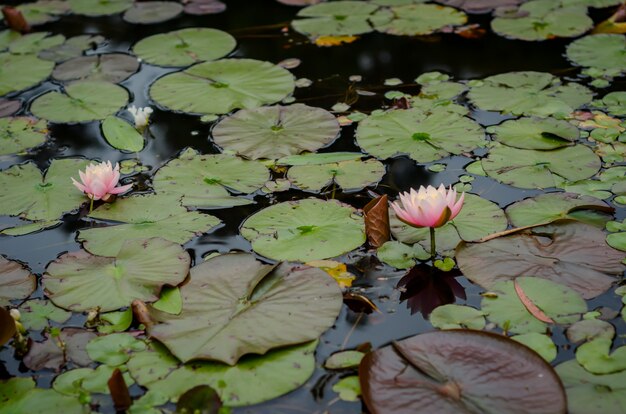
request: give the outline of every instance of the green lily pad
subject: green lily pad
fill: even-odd
[[[439,82],[435,83],[430,83],[423,85],[420,91],[419,98],[440,101],[447,101],[453,99],[468,89],[468,86],[464,84],[453,82]]]
[[[50,389],[43,389],[35,388],[35,383],[33,379],[16,377],[0,381],[0,414],[31,413],[44,413],[61,412],[65,414],[84,414],[87,409],[80,403],[78,399],[61,394],[54,390]]]
[[[362,158],[363,154],[359,152],[331,152],[327,153],[304,153],[306,154],[288,156],[281,158],[276,161],[276,165],[300,166],[317,165],[333,163],[338,163],[343,161],[358,160]]]
[[[138,352],[146,349],[146,343],[127,333],[115,333],[94,338],[86,346],[87,353],[92,360],[105,364],[112,367],[121,365],[128,361],[130,357],[130,352]]]
[[[123,18],[126,22],[137,24],[151,24],[164,22],[176,17],[183,12],[183,5],[178,3],[163,1],[145,1],[147,2],[136,3],[124,13]]]
[[[626,232],[616,232],[618,233],[614,233],[607,235],[606,240],[607,244],[614,248],[622,251],[626,251]]]
[[[505,211],[513,226],[520,227],[541,224],[547,224],[556,220],[567,219],[577,220],[589,224],[603,226],[610,219],[614,209],[604,202],[593,197],[579,195],[571,193],[548,193],[543,194],[517,202],[507,207]]]
[[[21,152],[33,147],[40,145],[46,141],[48,131],[46,122],[42,120],[37,120],[32,118],[22,117],[16,117],[12,118],[0,118],[0,155],[12,154]]]
[[[98,326],[98,332],[102,333],[107,334],[115,332],[122,332],[127,330],[132,324],[133,318],[132,308],[128,308],[128,309],[124,311],[114,312],[110,312],[104,313],[99,315],[101,320],[102,324]],[[164,287],[163,291],[164,290],[168,287]]]
[[[359,123],[356,133],[357,142],[365,151],[379,158],[384,159],[405,154],[419,162],[428,162],[435,161],[453,154],[456,155],[473,150],[486,143],[483,130],[476,122],[457,113],[449,111],[447,107],[434,107],[427,110],[416,108],[405,110],[394,110],[372,115]]]
[[[0,306],[8,306],[11,300],[16,300],[25,299],[33,293],[37,286],[36,277],[27,268],[18,262],[6,259],[4,256],[0,256]]]
[[[364,222],[362,217],[356,214],[356,210],[349,206],[333,200],[324,201],[310,198],[301,200],[279,203],[258,212],[247,219],[241,226],[241,234],[252,243],[252,248],[261,255],[277,260],[307,261],[335,257],[358,247],[365,242]]]
[[[538,353],[542,358],[548,362],[552,362],[557,356],[557,350],[556,346],[550,337],[544,334],[533,332],[524,334],[512,336],[511,339],[528,347]]]
[[[0,234],[11,236],[20,236],[36,232],[50,228],[58,226],[63,222],[60,220],[50,220],[48,221],[39,221],[31,222],[27,224],[23,224],[3,229]]]
[[[626,73],[626,60],[624,57],[626,54],[626,40],[622,34],[595,34],[580,38],[571,43],[567,46],[566,57],[573,63],[577,65],[592,69],[597,72],[594,77],[599,77],[604,76],[610,78]]]
[[[0,53],[0,96],[13,92],[30,88],[38,84],[48,78],[54,67],[54,63],[44,60],[32,55],[15,55],[7,53]]]
[[[26,329],[41,330],[48,326],[50,320],[59,323],[65,323],[70,317],[72,312],[68,312],[56,306],[47,300],[33,299],[22,304],[19,309],[21,314],[20,321]]]
[[[604,375],[595,375],[587,371],[575,360],[569,360],[557,366],[556,371],[560,377],[566,390],[568,402],[568,411],[572,414],[605,413],[623,413],[626,402],[626,370],[617,373]]]
[[[153,345],[148,350],[132,355],[128,365],[131,374],[139,384],[150,389],[145,395],[133,404],[138,407],[164,404],[169,401],[177,401],[178,397],[188,390],[198,385],[209,385],[217,391],[225,405],[233,407],[251,405],[272,399],[287,393],[299,387],[307,381],[315,370],[315,362],[314,353],[317,341],[270,351],[264,355],[252,355],[244,357],[233,367],[221,363],[200,361],[178,367],[177,361],[167,351]]]
[[[108,116],[102,123],[102,131],[105,138],[108,143],[115,148],[123,151],[132,152],[138,152],[142,150],[144,146],[144,139],[134,126],[122,119],[114,116]]]
[[[432,4],[410,4],[408,5],[395,6],[390,9],[393,14],[393,19],[390,21],[375,22],[375,26],[376,30],[389,34],[396,35],[415,36],[420,35],[428,35],[447,27],[462,25],[467,22],[467,16],[462,12],[453,8]]]
[[[316,338],[333,324],[342,306],[342,295],[337,283],[322,270],[315,268],[295,268],[286,264],[282,266],[264,265],[249,254],[220,255],[191,269],[190,282],[181,287],[183,309],[180,315],[160,314],[159,323],[150,328],[150,335],[165,344],[175,356],[185,362],[191,359],[211,359],[234,365],[245,354],[263,354],[273,348],[306,342]],[[202,324],[202,331],[197,329]]]
[[[169,287],[165,286],[162,291],[159,300],[153,303],[152,306],[153,308],[166,313],[173,314],[177,315],[181,313],[182,309],[182,298],[179,287]]]
[[[20,11],[30,26],[33,26],[48,23],[57,20],[62,15],[68,12],[69,8],[69,4],[65,1],[61,0],[40,0],[33,3],[22,4],[17,6],[16,9]]]
[[[147,63],[162,66],[188,66],[199,62],[215,60],[225,56],[231,52],[236,46],[236,40],[229,34],[220,30],[208,28],[188,28],[170,32],[158,34],[143,39],[133,46],[134,53]]]
[[[253,192],[263,187],[269,177],[269,170],[259,162],[243,160],[234,156],[221,154],[201,155],[194,150],[188,149],[177,158],[173,159],[157,171],[153,180],[155,191],[161,195],[174,196],[182,199],[183,206],[194,206],[200,208],[230,207],[240,205],[251,204],[251,200],[244,198],[231,196],[226,189],[245,194]]]
[[[23,36],[20,32],[9,29],[7,29],[0,31],[0,51],[5,51],[9,46],[13,42],[17,40]]]
[[[579,346],[576,351],[576,359],[585,369],[593,374],[610,374],[626,370],[626,346],[622,346],[615,349],[611,350],[612,339],[602,337],[598,337]]]
[[[566,121],[549,118],[522,118],[515,120],[508,120],[499,125],[487,128],[487,132],[491,134],[494,139],[508,146],[524,149],[549,150],[573,145],[580,135],[578,128]]]
[[[78,35],[68,39],[62,44],[45,49],[38,53],[38,57],[45,60],[50,60],[56,62],[62,62],[72,58],[75,58],[81,56],[85,50],[95,47],[106,40],[101,36],[97,35]]]
[[[188,253],[179,245],[160,238],[136,239],[126,241],[116,257],[95,256],[83,251],[64,254],[47,266],[43,279],[43,284],[50,299],[59,306],[76,311],[84,311],[98,307],[104,312],[118,309],[125,306],[129,306],[134,299],[139,299],[145,302],[152,302],[157,300],[162,287],[166,284],[176,286],[184,280],[188,272],[190,260]]]
[[[332,114],[321,108],[310,107],[302,104],[296,104],[288,106],[273,106],[239,111],[233,115],[222,120],[213,128],[212,135],[216,144],[226,150],[233,151],[242,156],[253,159],[265,158],[272,159],[298,154],[305,151],[313,152],[335,140],[340,130],[339,124]]]
[[[376,12],[380,8],[376,5],[360,1],[340,1],[342,2],[323,3],[310,6],[302,9],[298,12],[297,16],[306,18],[292,21],[291,25],[296,31],[309,36],[332,36],[355,35],[366,33],[373,31],[371,24],[374,21],[381,24],[390,20],[394,16],[387,10]]]
[[[335,384],[333,385],[332,390],[339,394],[339,398],[344,401],[354,402],[358,401],[361,394],[359,379],[358,375],[352,375],[341,379]]]
[[[456,257],[460,269],[469,280],[487,289],[493,289],[499,281],[513,280],[521,275],[541,277],[568,286],[581,294],[586,299],[596,297],[610,288],[615,281],[615,276],[623,274],[624,267],[621,263],[624,254],[606,245],[603,231],[593,226],[577,222],[566,223],[535,228],[528,232],[497,238],[484,243],[463,243],[457,248]]]
[[[116,112],[128,102],[129,94],[123,87],[111,83],[96,81],[79,81],[66,86],[63,92],[52,91],[39,96],[31,103],[31,112],[38,117],[57,123],[77,123],[103,119]]]
[[[529,41],[536,41],[561,37],[575,37],[584,33],[593,27],[593,20],[588,16],[586,7],[565,5],[558,1],[548,0],[534,0],[523,4],[519,7],[517,15],[498,17],[492,20],[491,25],[493,31],[502,36]]]
[[[518,276],[516,281],[533,304],[557,324],[570,324],[578,321],[583,313],[587,312],[587,304],[576,291],[564,285],[558,284],[548,280],[537,277]],[[518,295],[514,286],[514,282],[510,280],[500,280],[490,289],[491,295],[484,296],[481,303],[482,310],[486,313],[489,320],[510,332],[523,334],[532,332],[541,333],[545,332],[548,325],[538,319],[530,313]]]
[[[617,91],[615,92],[611,92],[604,96],[599,104],[604,109],[614,116],[626,116],[626,91]],[[596,103],[596,101],[593,102]]]
[[[309,165],[293,166],[288,170],[287,177],[291,183],[300,189],[306,191],[319,191],[334,184],[340,187],[345,191],[357,191],[379,182],[385,174],[385,166],[377,160],[373,159],[368,159],[364,160],[348,160],[335,163],[325,163],[317,165]],[[309,161],[317,155],[321,155],[323,160],[326,154],[313,154],[309,157]]]
[[[250,59],[224,59],[214,62],[207,62],[195,65],[184,71],[166,75],[157,80],[150,88],[150,95],[159,104],[169,109],[188,113],[209,114],[223,114],[238,108],[249,109],[280,101],[291,93],[295,86],[293,75],[285,69],[268,62]],[[162,54],[162,44],[158,51]]]
[[[64,213],[69,212],[79,207],[86,199],[83,194],[74,187],[71,181],[72,176],[77,177],[79,170],[84,170],[90,160],[65,158],[52,161],[44,176],[32,161],[25,164],[15,165],[0,173],[0,214],[18,216],[35,221],[40,220],[44,221],[55,220],[61,217]]]
[[[84,248],[93,254],[105,256],[115,256],[127,240],[136,239],[145,239],[153,237],[162,237],[174,243],[182,244],[218,225],[221,221],[213,216],[197,212],[189,212],[174,199],[156,195],[142,195],[116,200],[115,203],[105,204],[90,213],[90,217],[124,224],[113,225],[105,227],[94,227],[79,231],[77,240],[84,243]]]
[[[9,52],[15,55],[36,54],[43,50],[57,46],[65,42],[65,37],[62,35],[52,35],[48,32],[36,32],[34,33],[26,34],[12,41],[9,45]]]
[[[416,260],[426,260],[430,258],[430,253],[425,250],[419,243],[415,243],[411,246],[397,241],[387,241],[377,251],[377,257],[384,263],[399,269],[407,269],[415,266]]]
[[[588,320],[582,320],[577,322],[568,328],[566,332],[568,340],[574,343],[584,342],[599,338],[603,338],[611,340],[615,337],[615,328],[611,323],[597,319],[590,319]]]
[[[467,329],[482,330],[485,326],[485,313],[472,307],[453,304],[447,304],[435,308],[430,315],[429,320],[434,327],[440,329],[459,329],[463,328]]]
[[[77,57],[66,61],[55,68],[52,74],[53,78],[62,81],[73,81],[78,80],[101,81],[115,83],[121,82],[136,72],[139,67],[139,63],[136,57],[120,53],[112,53],[108,54],[103,54]]]
[[[470,14],[481,14],[490,13],[500,8],[512,7],[524,2],[524,0],[438,0],[438,3],[454,7],[461,9]]]
[[[591,91],[585,87],[575,83],[563,84],[555,77],[548,73],[528,71],[524,72],[513,72],[491,76],[486,78],[477,85],[471,88],[468,96],[473,103],[483,110],[496,111],[518,115],[545,117],[552,116],[559,118],[566,118],[575,109],[591,101],[592,97]]]
[[[71,396],[80,397],[91,393],[110,394],[107,382],[111,377],[115,368],[107,365],[99,365],[96,369],[88,368],[78,368],[67,371],[56,377],[52,385],[53,389],[60,393]],[[127,371],[123,375],[126,385],[130,386],[135,383]]]
[[[491,177],[502,183],[522,188],[536,188],[540,189],[554,187],[563,180],[576,181],[592,177],[598,172],[601,166],[600,158],[588,147],[583,145],[577,145],[548,151],[530,150],[523,150],[501,145],[492,149],[487,158],[482,159],[482,166],[485,172]]]
[[[450,256],[454,255],[454,249],[461,240],[470,241],[478,240],[490,234],[505,230],[508,224],[505,214],[495,203],[473,194],[466,193],[463,207],[455,219],[441,227],[436,229],[436,248],[439,253]],[[430,234],[428,228],[416,228],[409,226],[398,219],[393,211],[390,211],[390,218],[391,232],[396,239],[404,243],[411,244],[418,242],[424,247],[426,251],[430,251]]]
[[[564,180],[557,184],[558,187],[570,192],[591,196],[600,199],[606,199],[612,197],[613,193],[617,195],[622,193],[626,190],[624,187],[624,178],[626,175],[626,167],[621,166],[608,168],[599,173],[594,179],[582,180],[573,182],[569,182]]]
[[[324,363],[324,368],[334,370],[339,370],[343,369],[356,368],[360,363],[360,362],[365,355],[365,353],[363,352],[349,350],[347,351],[342,351],[332,354]]]
[[[76,14],[91,16],[102,16],[120,13],[131,7],[134,2],[131,0],[68,0],[72,12]]]

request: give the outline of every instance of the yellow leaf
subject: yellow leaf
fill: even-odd
[[[352,43],[359,38],[356,36],[321,36],[314,39],[313,43],[319,46],[323,47],[338,46],[342,44]]]
[[[351,286],[353,281],[356,277],[352,274],[348,272],[345,264],[336,261],[326,260],[315,260],[306,263],[306,265],[319,268],[323,270],[336,280],[341,288],[346,288]]]

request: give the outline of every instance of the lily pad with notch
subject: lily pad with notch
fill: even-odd
[[[126,10],[123,16],[123,18],[126,22],[136,24],[152,24],[164,22],[174,18],[183,12],[183,5],[178,3],[166,1],[145,1],[143,2],[135,2],[132,7]]]
[[[52,389],[46,389],[36,388],[33,378],[17,377],[4,380],[0,380],[0,414],[27,413],[60,412],[67,414],[83,414],[89,409],[81,403],[79,399],[61,394]]]
[[[46,121],[25,117],[14,117],[10,118],[0,118],[0,155],[19,153],[42,144],[45,142],[48,134],[47,125]]]
[[[46,49],[58,46],[64,43],[66,37],[62,35],[53,35],[48,32],[34,32],[22,36],[12,41],[9,45],[9,52],[15,55],[22,55],[31,54],[35,55]]]
[[[28,3],[19,5],[15,8],[20,11],[30,26],[34,26],[51,22],[58,20],[63,15],[69,11],[69,5],[67,1],[61,0],[39,0],[33,3]]]
[[[30,88],[38,84],[48,78],[54,67],[54,63],[39,58],[33,55],[15,55],[8,53],[0,53],[0,96]]]
[[[21,314],[20,321],[26,329],[35,330],[41,330],[47,327],[50,323],[50,321],[58,323],[64,323],[70,318],[71,313],[64,310],[56,306],[51,302],[47,300],[37,299],[33,299],[25,302],[20,305],[19,310]]]
[[[9,306],[11,300],[18,300],[25,299],[33,293],[37,284],[35,275],[31,274],[27,267],[16,261],[6,259],[4,256],[0,256],[0,306]]]
[[[102,132],[107,142],[116,149],[129,152],[138,152],[142,150],[144,146],[144,140],[143,135],[139,133],[135,127],[126,121],[118,117],[112,116],[108,116],[102,123]]]
[[[467,22],[467,16],[463,12],[451,7],[443,7],[439,5],[431,4],[411,4],[407,5],[395,6],[390,8],[394,18],[390,21],[374,22],[376,30],[388,34],[409,36],[428,35],[447,27],[463,25]]]
[[[578,128],[566,121],[549,118],[522,118],[515,120],[508,120],[499,125],[488,127],[487,132],[496,140],[508,146],[523,149],[550,150],[572,145],[581,136]]]
[[[41,59],[53,61],[58,63],[81,56],[83,52],[89,49],[94,49],[105,40],[102,36],[96,35],[79,35],[66,39],[65,43],[40,51],[38,55]]]
[[[580,38],[571,43],[567,47],[566,56],[572,63],[587,68],[583,71],[595,75],[592,77],[604,77],[610,79],[626,73],[626,41],[623,35],[617,34],[595,34]]]
[[[64,62],[56,67],[52,74],[53,78],[66,82],[79,80],[102,81],[114,83],[121,82],[136,72],[139,67],[139,63],[135,57],[126,54],[118,53],[110,53],[77,57]]]
[[[133,4],[133,0],[96,0],[98,1],[90,0],[68,0],[72,12],[76,14],[90,16],[105,16],[120,13],[130,8]]]

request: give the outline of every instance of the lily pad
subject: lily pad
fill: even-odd
[[[69,8],[69,4],[65,1],[61,0],[40,0],[33,3],[22,4],[17,6],[16,9],[20,11],[30,26],[33,26],[48,23],[57,20],[62,15],[68,12]]]
[[[429,320],[434,327],[440,329],[459,329],[464,328],[469,329],[480,330],[484,328],[486,323],[484,317],[485,313],[472,307],[453,304],[447,304],[435,308],[430,315]]]
[[[143,39],[133,46],[134,53],[147,63],[162,66],[186,66],[200,62],[219,59],[230,53],[236,47],[236,40],[229,34],[220,30],[208,28],[188,28],[171,32],[158,34]]]
[[[349,206],[333,200],[324,201],[310,198],[301,200],[285,202],[274,205],[258,212],[247,219],[241,226],[241,234],[252,243],[252,247],[257,253],[276,260],[282,260],[307,261],[335,257],[358,247],[365,242],[364,219],[356,214],[356,210]]]
[[[186,14],[197,15],[204,15],[215,14],[220,13],[226,10],[227,5],[218,0],[191,0],[184,5],[184,11]]]
[[[38,84],[48,78],[54,67],[54,63],[44,60],[32,55],[15,55],[7,53],[0,53],[0,96],[13,92],[30,88]]]
[[[568,45],[566,55],[571,62],[577,65],[593,69],[598,72],[595,77],[605,76],[611,78],[626,73],[626,60],[624,57],[626,54],[626,40],[623,35],[617,34],[596,34],[583,37],[574,41]]]
[[[56,306],[47,300],[33,299],[22,304],[19,309],[21,314],[20,321],[26,329],[37,330],[41,330],[49,325],[49,321],[53,321],[59,323],[64,323],[70,318],[71,313],[64,310]]]
[[[165,22],[177,16],[183,12],[183,5],[178,3],[163,1],[145,1],[147,2],[136,3],[124,13],[123,18],[126,22],[137,24],[151,24]]]
[[[364,401],[372,414],[391,413],[399,414],[436,413],[495,413],[514,412],[537,413],[542,412],[565,413],[567,405],[562,385],[551,367],[541,357],[524,346],[500,335],[468,330],[450,330],[426,333],[396,342],[367,355],[361,364],[359,374]]]
[[[67,395],[78,397],[91,393],[110,394],[107,382],[111,377],[115,368],[105,365],[99,365],[96,369],[88,368],[78,368],[67,371],[56,377],[52,385],[57,392]],[[125,383],[129,386],[135,383],[127,372],[124,375]]]
[[[430,258],[430,254],[418,243],[413,244],[412,246],[396,241],[388,241],[381,246],[377,251],[377,257],[384,263],[399,269],[405,269],[412,268],[416,263],[416,259],[421,260],[426,260]]]
[[[567,223],[536,228],[528,232],[497,238],[484,243],[462,243],[457,249],[456,259],[460,269],[469,280],[487,289],[493,289],[499,281],[513,280],[521,275],[541,277],[568,286],[578,292],[586,299],[596,297],[610,288],[615,281],[615,276],[622,274],[624,267],[621,263],[624,254],[609,247],[604,241],[605,234],[596,227],[577,222]]]
[[[576,291],[564,285],[537,277],[518,276],[515,281],[523,291],[528,300],[556,324],[570,324],[578,321],[587,310],[587,304]],[[507,331],[523,334],[532,332],[541,333],[546,332],[547,323],[536,318],[529,310],[519,295],[513,281],[509,280],[500,280],[494,284],[490,290],[492,294],[484,296],[481,303],[481,308],[487,315],[488,319]]]
[[[293,166],[288,170],[287,177],[293,185],[304,191],[318,191],[335,184],[340,187],[345,191],[357,191],[379,182],[385,174],[385,166],[377,160],[373,159],[359,160],[348,160],[335,163],[321,163],[318,165],[311,164],[298,166]],[[317,155],[321,155],[323,159],[326,154],[314,154],[309,157],[309,161]]]
[[[379,158],[384,159],[401,155],[406,155],[419,162],[428,162],[435,161],[453,154],[456,155],[473,150],[486,143],[482,128],[475,122],[461,114],[448,111],[447,107],[434,107],[428,110],[416,108],[405,110],[394,110],[372,115],[359,123],[356,133],[357,143],[367,152]]]
[[[296,31],[309,36],[331,36],[356,35],[370,32],[374,30],[371,25],[374,21],[381,24],[390,20],[394,16],[388,11],[376,11],[380,8],[376,5],[360,1],[343,1],[341,2],[323,3],[310,6],[302,9],[298,12],[297,16],[306,18],[292,21],[292,26]]]
[[[50,91],[38,97],[31,103],[31,112],[38,117],[57,123],[77,123],[103,119],[116,112],[128,102],[129,94],[123,87],[111,83],[96,81],[79,81],[66,86],[63,92]]]
[[[577,140],[580,135],[578,128],[566,121],[549,118],[522,118],[515,120],[509,120],[499,125],[487,128],[487,132],[491,134],[494,139],[508,146],[523,149],[550,150],[573,145],[573,142]]]
[[[555,77],[548,73],[527,71],[525,72],[513,72],[491,76],[486,78],[477,85],[472,87],[468,95],[471,101],[481,109],[492,111],[500,111],[508,114],[544,117],[553,116],[560,118],[568,117],[573,110],[591,101],[592,97],[591,91],[584,86],[574,83],[563,84]]]
[[[9,45],[9,51],[15,55],[36,54],[40,51],[63,44],[66,38],[62,35],[52,35],[48,32],[36,32],[34,33],[26,34],[12,41]]]
[[[490,234],[505,230],[508,224],[505,214],[495,203],[473,194],[466,193],[463,207],[457,217],[452,221],[437,229],[435,233],[436,237],[436,247],[438,252],[445,255],[452,255],[455,248],[461,240],[470,241],[478,240]],[[430,236],[428,228],[415,228],[408,225],[398,219],[392,210],[390,216],[390,223],[393,236],[400,241],[409,244],[418,242],[424,247],[426,251],[430,251]]]
[[[334,370],[340,370],[342,369],[357,368],[365,354],[364,352],[348,350],[349,351],[342,351],[332,354],[324,363],[324,368]]]
[[[492,20],[491,26],[494,32],[505,37],[530,41],[536,41],[561,37],[575,37],[584,33],[593,27],[593,20],[588,16],[586,7],[565,5],[558,1],[548,0],[535,0],[522,4],[519,8],[516,15],[497,17]]]
[[[501,145],[492,149],[487,158],[482,159],[482,167],[489,176],[503,183],[522,188],[536,188],[540,189],[554,187],[565,180],[570,181],[577,181],[592,177],[598,172],[601,166],[601,160],[589,147],[582,145],[561,148],[549,151],[529,150],[523,150]]]
[[[156,301],[163,285],[168,284],[174,286],[182,282],[187,275],[190,261],[188,253],[179,245],[164,239],[153,238],[127,240],[115,257],[95,256],[83,251],[64,254],[47,266],[43,279],[43,284],[48,295],[55,304],[64,308],[76,311],[83,311],[98,307],[104,312],[118,309],[125,306],[129,306],[134,299],[150,302]]]
[[[321,108],[310,107],[302,104],[295,104],[288,106],[273,106],[239,111],[233,115],[222,120],[212,129],[212,135],[216,144],[226,150],[234,151],[245,157],[253,159],[265,158],[273,159],[296,154],[306,151],[312,152],[332,142],[338,135],[340,128],[336,118],[329,112]]]
[[[39,58],[46,60],[50,60],[56,62],[62,62],[72,58],[80,57],[84,51],[88,49],[93,48],[105,41],[103,37],[98,35],[78,35],[68,39],[62,44],[43,50],[37,54]]]
[[[139,67],[139,63],[135,57],[120,53],[113,53],[109,54],[103,54],[77,57],[69,60],[57,66],[51,75],[56,79],[62,81],[88,80],[93,81],[102,81],[114,83],[118,83],[124,80],[137,71]]]
[[[556,346],[550,337],[544,334],[533,332],[524,334],[512,336],[511,339],[528,347],[538,353],[542,358],[548,362],[552,362],[557,356],[557,350]]]
[[[129,152],[138,152],[142,150],[144,146],[144,139],[134,126],[122,119],[114,116],[108,116],[102,123],[102,132],[107,142],[112,146],[117,149]]]
[[[138,352],[146,349],[146,344],[129,333],[113,333],[115,334],[106,335],[94,338],[86,345],[87,352],[92,360],[114,367],[121,365],[129,360],[131,352]]]
[[[161,195],[174,196],[182,199],[183,206],[192,206],[203,208],[227,207],[250,204],[251,200],[244,198],[231,196],[226,188],[238,193],[250,193],[262,188],[269,177],[269,170],[259,162],[243,160],[233,156],[221,154],[201,155],[189,148],[177,158],[169,162],[156,172],[153,182],[155,191]]]
[[[86,409],[79,401],[78,399],[61,394],[54,390],[35,388],[35,383],[33,379],[16,377],[5,380],[0,380],[0,409],[0,414],[29,413],[61,412],[65,414],[84,414]]]
[[[601,101],[597,103],[604,109],[614,116],[626,116],[626,91],[617,91],[615,92],[611,92],[604,96]],[[593,102],[596,104],[596,101]]]
[[[20,110],[22,106],[22,102],[19,100],[14,100],[4,99],[0,98],[0,118],[10,116],[14,114]]]
[[[615,335],[615,328],[608,322],[597,319],[590,319],[588,320],[582,320],[577,322],[568,328],[566,332],[568,340],[574,343],[592,340],[596,338],[603,338],[612,340]]]
[[[526,0],[437,0],[438,3],[457,8],[463,10],[467,13],[472,14],[481,14],[490,13],[499,8],[512,7],[524,2]]]
[[[72,13],[89,16],[102,16],[120,13],[131,7],[134,1],[130,0],[68,0]]]
[[[36,277],[23,265],[15,261],[9,260],[0,255],[0,306],[8,306],[11,300],[18,300],[27,298],[36,288]]]
[[[295,87],[295,83],[293,75],[285,69],[268,62],[250,59],[223,59],[215,62],[207,62],[195,65],[184,71],[166,75],[157,80],[150,88],[150,95],[159,104],[169,109],[188,113],[209,114],[225,114],[236,108],[249,109],[280,101],[291,93]],[[163,52],[162,44],[159,44],[159,55]]]
[[[46,121],[38,120],[32,118],[22,117],[16,117],[14,118],[0,118],[0,155],[12,154],[21,152],[33,147],[40,145],[45,142],[48,133]]]
[[[389,34],[396,35],[415,36],[420,35],[428,35],[447,27],[462,25],[467,22],[467,16],[462,12],[456,9],[433,4],[411,4],[392,7],[390,9],[393,14],[393,19],[389,21],[375,22],[375,26],[376,30]]]
[[[580,345],[576,351],[576,360],[588,371],[594,374],[610,374],[626,370],[626,346],[622,346],[615,349],[611,350],[612,339],[602,337],[598,337],[593,340]]]
[[[306,342],[316,338],[333,324],[342,306],[342,295],[337,283],[323,271],[316,268],[264,265],[249,254],[220,255],[191,269],[190,282],[180,288],[183,299],[183,312],[179,315],[162,314],[159,318],[160,323],[150,328],[150,335],[165,344],[173,354],[183,361],[200,358],[221,361],[233,366],[245,354],[263,354],[273,348]]]
[[[66,158],[54,160],[53,159],[44,176],[32,162],[13,166],[0,173],[0,214],[6,215],[19,216],[35,221],[40,220],[44,221],[55,220],[61,217],[64,213],[69,212],[79,207],[86,199],[83,194],[72,185],[71,176],[77,176],[79,170],[84,170],[90,160]]]
[[[111,204],[105,204],[92,212],[89,217],[126,224],[113,225],[105,227],[94,227],[79,231],[77,240],[84,243],[84,248],[93,254],[105,256],[115,256],[120,250],[125,242],[132,239],[145,239],[153,237],[162,237],[174,243],[183,244],[190,240],[194,237],[208,231],[220,223],[219,219],[209,215],[198,212],[190,212],[179,204],[176,199],[152,195],[141,195],[117,200]]]

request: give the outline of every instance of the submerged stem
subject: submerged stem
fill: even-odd
[[[430,248],[431,260],[434,267],[436,253],[435,230],[435,228],[433,227],[429,227],[430,233],[430,244],[431,250]]]

